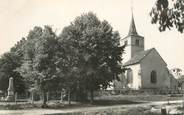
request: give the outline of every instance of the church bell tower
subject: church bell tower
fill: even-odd
[[[123,56],[123,63],[127,62],[129,60],[137,53],[141,51],[144,51],[144,37],[140,36],[137,32],[134,19],[133,15],[132,13],[132,17],[129,29],[128,35],[124,38],[121,40],[121,44],[124,45],[125,45],[125,50]]]

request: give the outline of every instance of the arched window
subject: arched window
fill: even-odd
[[[157,75],[156,71],[153,70],[151,73],[151,83],[157,83]]]
[[[133,74],[132,69],[128,69],[127,72],[127,83],[133,83]]]

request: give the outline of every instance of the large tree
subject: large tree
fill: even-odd
[[[34,82],[36,75],[34,69],[34,62],[35,54],[36,46],[35,46],[37,42],[41,37],[43,33],[43,29],[40,27],[36,27],[38,26],[34,27],[34,29],[30,31],[24,44],[22,50],[23,48],[23,62],[21,66],[18,70],[21,74],[26,80],[26,81],[30,88],[31,87],[35,86],[35,82]],[[15,49],[14,47],[12,50]]]
[[[120,65],[123,48],[123,47],[120,46],[120,37],[118,33],[119,32],[114,32],[113,29],[110,24],[106,21],[100,21],[97,17],[96,15],[91,12],[89,12],[78,17],[68,26],[64,28],[59,38],[59,39],[67,41],[69,46],[67,49],[72,51],[72,56],[69,52],[70,57],[71,55],[73,60],[74,58],[72,69],[74,69],[76,73],[76,74],[72,75],[78,77],[76,81],[78,81],[78,87],[79,87],[88,91],[91,93],[91,101],[93,101],[93,92],[101,88],[105,88],[110,85],[109,82],[113,80],[119,74],[123,71]],[[78,72],[79,74],[81,76],[78,76]]]
[[[159,30],[161,31],[165,31],[167,28],[170,29],[175,27],[179,32],[183,33],[184,27],[184,1],[182,0],[156,0],[156,2],[152,9],[150,13],[150,15],[152,19],[151,23],[154,24],[158,24],[159,26]]]
[[[75,93],[76,87],[79,79],[79,73],[78,62],[80,61],[78,53],[78,48],[77,50],[74,46],[75,43],[74,42],[64,38],[60,38],[58,39],[59,45],[59,47],[57,51],[57,58],[56,62],[57,68],[57,76],[59,76],[61,82],[59,84],[60,88],[64,88],[68,93],[68,100],[70,104],[70,102],[71,92]]]
[[[35,49],[34,67],[34,71],[36,72],[37,76],[36,80],[39,85],[41,90],[43,94],[43,103],[45,106],[46,102],[46,93],[51,87],[49,86],[55,83],[51,82],[56,77],[55,72],[56,74],[55,57],[55,52],[57,49],[57,42],[55,33],[51,30],[53,29],[48,26],[45,26],[43,33],[40,39],[36,42]]]
[[[56,74],[55,57],[55,53],[57,50],[57,43],[56,36],[51,27],[47,26],[45,26],[43,30],[41,27],[36,27],[32,30],[29,32],[26,43],[24,44],[26,44],[24,48],[24,62],[20,68],[19,67],[19,71],[25,78],[31,87],[35,87],[39,89],[42,93],[43,105],[44,107],[46,104],[46,93],[54,87],[51,87],[55,84],[54,82],[56,78]]]

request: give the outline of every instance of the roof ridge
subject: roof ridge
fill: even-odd
[[[156,48],[151,48],[147,50],[144,51],[148,51],[142,58],[139,62],[143,60],[144,58],[145,57],[154,49]]]
[[[137,53],[129,60],[123,64],[123,66],[132,65],[137,63],[143,60],[144,58],[145,57],[153,50],[156,48],[151,48],[143,51],[141,51]]]

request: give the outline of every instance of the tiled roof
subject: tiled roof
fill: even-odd
[[[144,51],[139,52],[136,54],[129,60],[122,65],[124,66],[132,65],[138,63],[151,52],[154,48],[149,49]]]

